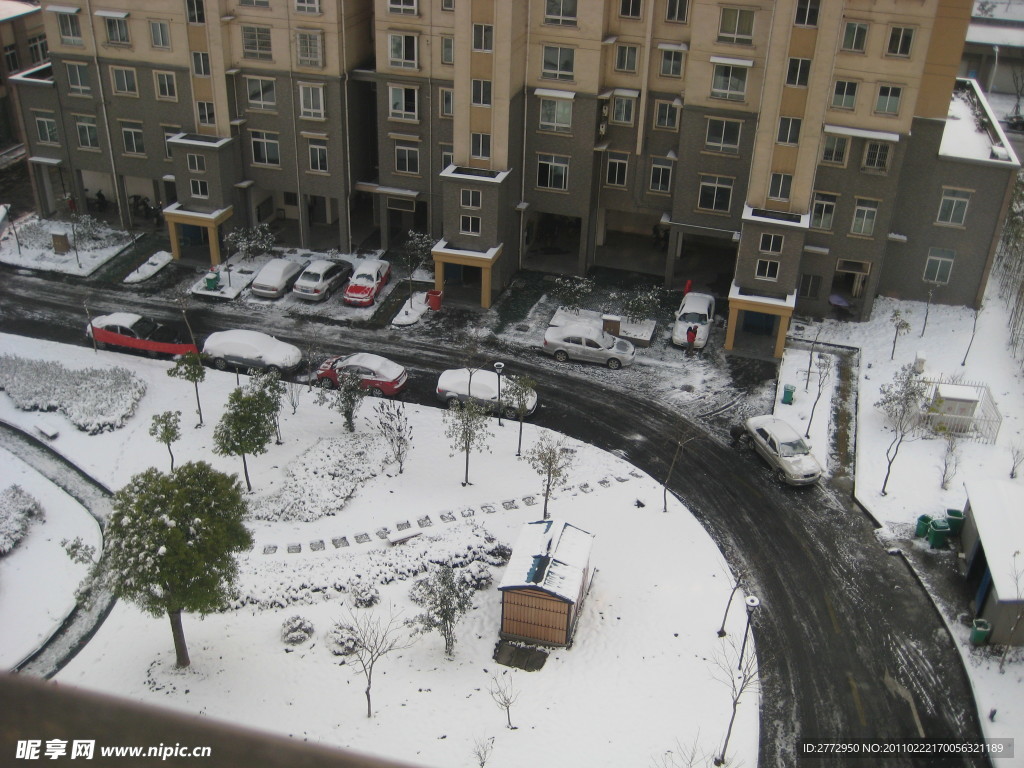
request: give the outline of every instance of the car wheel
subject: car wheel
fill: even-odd
[[[325,389],[332,390],[336,388],[336,383],[331,379],[327,377],[318,380],[318,384],[321,388]]]
[[[149,358],[153,359],[157,358],[160,354],[155,350],[149,349],[145,351],[147,352],[146,353]]]
[[[559,350],[554,353],[554,359],[562,364],[568,360],[568,354],[563,350]]]
[[[784,470],[778,469],[775,474],[777,479],[783,484],[788,484],[788,479],[786,474]]]
[[[104,342],[100,341],[96,341],[96,348],[100,350],[104,350],[107,349],[107,344]]]
[[[279,366],[275,365],[269,365],[265,367],[266,372],[276,374],[280,377],[281,375],[281,370]]]
[[[226,371],[228,366],[226,361],[222,358],[216,358],[212,361],[215,368],[221,371]]]
[[[505,418],[510,420],[514,420],[518,419],[519,415],[517,409],[510,406],[505,407],[503,412]]]
[[[451,409],[461,407],[461,402],[457,396],[451,396],[447,398],[446,404],[447,408]]]
[[[621,368],[621,363],[618,359],[614,358],[610,358],[607,362],[607,367],[613,370],[617,370]]]
[[[384,394],[381,388],[375,387],[369,387],[368,390],[368,396],[378,398],[384,397]]]

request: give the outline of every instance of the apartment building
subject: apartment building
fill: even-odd
[[[712,287],[728,308],[727,347],[765,335],[778,356],[792,314],[867,316],[877,294],[976,306],[991,265],[997,231],[1019,163],[975,83],[956,77],[971,12],[971,0],[751,0],[742,3],[686,0],[64,0],[44,8],[52,62],[18,77],[23,114],[56,124],[30,142],[41,211],[57,207],[51,179],[55,168],[81,206],[90,190],[102,188],[128,215],[140,195],[160,202],[173,235],[209,242],[215,260],[220,232],[259,221],[295,220],[303,246],[325,235],[343,248],[353,245],[355,226],[376,226],[385,248],[413,226],[433,233],[437,287],[469,285],[487,307],[525,266],[581,275],[595,265],[653,274],[675,287],[695,265],[724,279]]]
[[[18,114],[17,102],[12,96],[8,83],[10,77],[45,60],[47,56],[46,38],[39,6],[17,0],[0,0],[0,45],[3,55],[0,65],[0,150],[7,149],[11,144],[23,143],[22,122]]]

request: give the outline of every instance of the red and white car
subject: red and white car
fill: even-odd
[[[316,374],[317,383],[321,386],[334,389],[338,386],[338,376],[348,374],[359,377],[361,386],[372,396],[380,396],[392,397],[404,390],[408,381],[408,374],[404,367],[390,360],[372,353],[356,353],[351,355],[334,357],[322,362]]]
[[[351,277],[343,296],[344,303],[353,306],[372,306],[380,292],[390,279],[391,275],[391,266],[389,262],[376,259],[366,259],[359,263]]]
[[[184,340],[185,334],[177,327],[160,324],[152,319],[124,311],[95,317],[86,328],[86,336],[94,340],[97,348],[117,347],[141,351],[152,357],[160,355],[182,355],[190,352],[199,354],[196,345]]]

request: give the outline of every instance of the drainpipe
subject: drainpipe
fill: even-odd
[[[530,99],[528,92],[531,31],[531,19],[532,3],[527,1],[527,27],[525,44],[526,58],[524,73],[524,99],[522,125],[520,183],[520,203],[525,202],[526,164],[526,153],[528,130],[528,116]],[[525,240],[525,225],[526,207],[520,209],[519,254],[519,270],[524,269],[524,262],[526,245]]]
[[[348,70],[347,55],[347,41],[345,0],[340,0],[339,9],[341,16],[341,52],[342,86],[344,149],[345,177],[344,212],[346,224],[347,247],[346,251],[351,253],[353,247],[351,209],[352,187],[349,110],[350,74]]]
[[[641,85],[640,102],[638,106],[638,125],[636,147],[635,153],[638,158],[642,155],[643,139],[647,120],[646,111],[646,105],[648,98],[649,84],[648,80],[652,50],[651,47],[654,15],[653,8],[649,6],[647,18],[644,42],[644,55],[640,81]]]
[[[991,92],[999,63],[999,45],[993,45],[994,60],[992,68],[989,75],[987,86],[985,89],[986,92]]]
[[[306,248],[310,247],[311,239],[311,224],[309,220],[309,207],[302,190],[302,179],[299,160],[301,149],[301,138],[296,116],[297,110],[294,101],[296,97],[295,87],[294,68],[296,60],[295,33],[292,26],[291,9],[291,2],[285,3],[286,11],[286,17],[289,33],[289,56],[290,60],[288,73],[289,95],[293,102],[293,106],[291,110],[291,125],[293,134],[294,148],[293,156],[297,195],[299,204],[299,225],[300,245]],[[325,55],[323,50],[320,55]]]

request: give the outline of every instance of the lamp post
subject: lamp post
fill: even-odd
[[[496,361],[493,365],[498,377],[497,386],[497,399],[498,421],[498,426],[503,426],[502,419],[501,379],[503,369],[505,365],[503,362]]]
[[[738,670],[742,670],[743,661],[747,639],[749,634],[751,619],[753,614],[760,604],[759,599],[755,596],[750,595],[745,600],[745,605],[747,613],[747,621],[743,640],[739,657]]]

